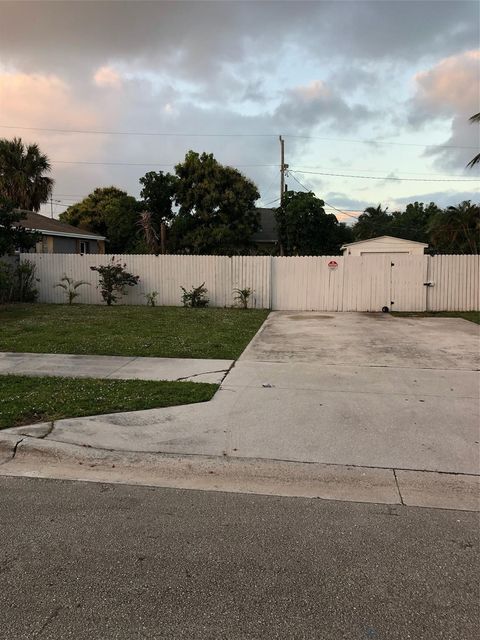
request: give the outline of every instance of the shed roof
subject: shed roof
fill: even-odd
[[[399,243],[415,244],[420,245],[427,248],[429,244],[420,242],[392,236],[386,235],[382,235],[384,236],[380,236],[345,244],[340,248],[342,249],[356,245],[378,241],[384,241],[385,239]]]

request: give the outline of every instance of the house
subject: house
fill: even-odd
[[[275,209],[267,208],[256,208],[260,215],[260,229],[252,235],[252,241],[257,245],[259,249],[263,249],[269,252],[275,248],[279,242],[277,223],[275,217]]]
[[[344,256],[359,256],[373,254],[393,254],[416,255],[423,255],[426,248],[428,248],[428,244],[410,240],[385,235],[369,239],[346,244],[341,247]]]
[[[106,238],[88,230],[79,228],[52,218],[47,217],[37,213],[28,211],[23,211],[24,216],[18,224],[31,231],[34,231],[41,235],[41,238],[30,252],[39,253],[86,254],[104,254]]]

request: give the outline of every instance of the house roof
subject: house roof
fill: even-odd
[[[349,247],[366,243],[370,243],[375,241],[388,239],[390,241],[394,241],[400,243],[415,244],[420,245],[427,248],[429,244],[416,241],[405,239],[387,235],[382,235],[384,236],[380,236],[345,244],[340,248],[343,249]]]
[[[278,242],[278,234],[277,223],[275,217],[275,209],[267,208],[257,208],[257,210],[260,214],[260,229],[252,235],[252,240],[255,242]]]
[[[34,212],[22,210],[23,217],[17,225],[20,225],[31,231],[36,231],[46,235],[69,237],[84,239],[101,240],[105,240],[106,238],[87,229],[83,229]]]

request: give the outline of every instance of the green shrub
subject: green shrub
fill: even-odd
[[[189,292],[183,287],[181,287],[182,291],[183,291],[182,298],[183,305],[186,307],[192,307],[203,308],[208,306],[209,299],[206,295],[208,291],[205,287],[205,282],[199,286],[194,288],[192,284],[192,288]]]
[[[120,261],[116,262],[113,255],[111,262],[106,265],[89,267],[93,271],[97,271],[99,274],[101,294],[103,299],[109,306],[116,302],[120,296],[125,295],[127,286],[135,286],[141,277],[133,275],[126,271],[126,263],[122,264]]]
[[[13,298],[14,284],[14,269],[13,265],[7,263],[0,260],[0,304],[5,303],[11,302]]]
[[[19,302],[35,302],[38,296],[38,291],[34,284],[39,280],[35,277],[36,265],[32,262],[28,260],[23,261],[12,264],[0,261],[0,303]]]

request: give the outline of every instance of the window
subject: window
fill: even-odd
[[[87,241],[80,241],[80,254],[88,254],[89,252],[89,242]]]

